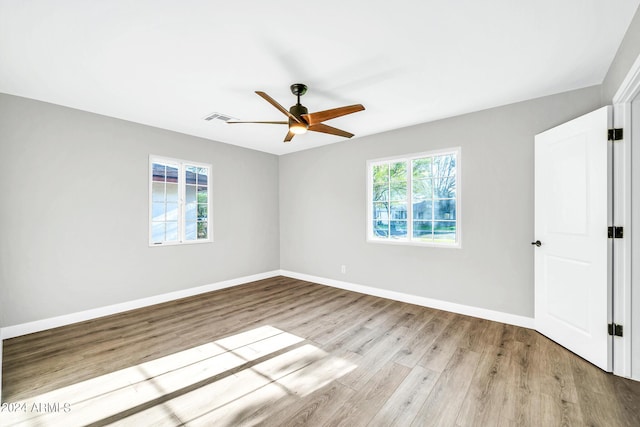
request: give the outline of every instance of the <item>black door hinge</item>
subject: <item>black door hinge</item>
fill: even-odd
[[[623,227],[613,226],[609,226],[608,229],[608,238],[623,238],[624,234],[623,231]]]
[[[622,337],[623,335],[623,329],[622,325],[619,325],[614,323],[610,323],[609,325],[608,323],[608,334],[614,336]]]
[[[608,129],[608,140],[611,141],[615,141],[622,140],[623,138],[623,129],[621,128],[615,128],[613,129]]]

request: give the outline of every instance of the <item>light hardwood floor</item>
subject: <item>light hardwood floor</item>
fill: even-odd
[[[279,277],[4,341],[3,382],[3,403],[0,425],[133,425],[239,426],[243,425],[382,426],[640,426],[640,383],[605,373],[532,330],[355,293],[283,277]]]

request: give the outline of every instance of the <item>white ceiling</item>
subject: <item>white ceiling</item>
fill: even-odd
[[[281,155],[336,142],[345,138],[310,132],[284,145],[285,125],[228,125],[218,120],[207,122],[202,119],[210,113],[221,112],[242,120],[286,120],[282,114],[253,92],[262,89],[287,108],[296,102],[288,87],[298,81],[310,87],[301,101],[311,112],[361,102],[367,110],[326,122],[330,125],[352,132],[358,137],[528,99],[602,83],[640,0],[483,0],[395,0],[326,0],[314,3],[289,0],[254,1],[84,0],[0,0],[0,92],[31,98]]]

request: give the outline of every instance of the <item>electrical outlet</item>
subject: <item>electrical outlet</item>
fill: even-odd
[[[341,265],[341,272],[342,274],[346,274],[346,265]]]

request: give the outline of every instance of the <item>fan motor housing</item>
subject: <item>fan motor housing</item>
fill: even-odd
[[[305,114],[308,114],[308,109],[304,106],[300,104],[297,104],[290,107],[289,112],[294,116],[300,120],[300,122],[305,123],[306,125],[306,121],[300,117]],[[289,118],[290,124],[293,119],[290,118],[290,120]]]

